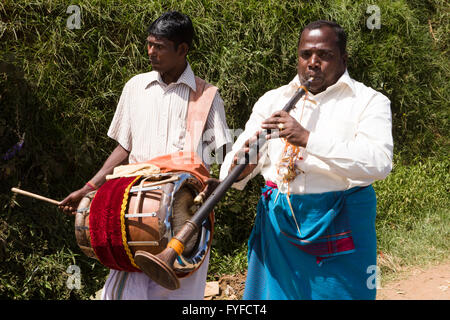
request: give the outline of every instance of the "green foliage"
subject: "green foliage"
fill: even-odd
[[[115,144],[105,135],[125,81],[138,73],[150,71],[145,49],[146,26],[165,10],[176,9],[187,13],[195,23],[197,38],[189,60],[196,74],[217,85],[225,102],[229,128],[243,128],[256,101],[265,92],[288,82],[296,75],[296,47],[300,31],[305,24],[316,19],[334,19],[348,31],[349,72],[356,79],[382,92],[392,100],[396,167],[387,180],[376,184],[380,208],[376,226],[387,233],[380,233],[382,248],[394,248],[388,244],[389,230],[417,230],[417,222],[439,224],[443,216],[448,216],[448,212],[439,209],[448,206],[449,4],[443,0],[428,1],[418,0],[377,1],[381,13],[381,28],[372,30],[365,27],[370,14],[365,11],[372,1],[219,0],[120,1],[80,0],[69,3],[81,7],[81,29],[67,29],[67,1],[24,0],[4,0],[0,4],[0,156],[9,155],[7,159],[0,159],[0,297],[13,299],[86,299],[100,288],[108,270],[84,256],[75,243],[72,217],[66,217],[53,206],[20,196],[14,197],[9,189],[15,186],[59,200],[79,187],[98,170]],[[216,230],[211,265],[212,274],[242,271],[245,268],[246,241],[252,226],[262,178],[251,181],[244,191],[230,190],[216,209]],[[83,290],[69,290],[65,283],[69,265],[80,265]],[[24,137],[24,143],[19,151],[12,149]],[[447,213],[434,216],[432,208]]]
[[[378,250],[394,258],[395,263],[383,263],[383,258],[381,262],[382,274],[387,275],[398,270],[398,267],[409,265],[422,265],[432,262],[448,259],[450,232],[450,213],[449,209],[450,195],[448,183],[450,176],[450,161],[446,159],[440,162],[433,159],[424,159],[413,165],[395,165],[393,171],[385,180],[376,182],[374,186],[377,193],[378,203],[378,213],[376,225],[378,237]]]
[[[395,228],[401,226],[409,230],[416,221],[422,221],[426,216],[428,210],[440,208],[444,204],[449,203],[450,197],[448,182],[450,179],[450,161],[447,159],[443,161],[437,161],[426,159],[413,165],[406,166],[402,165],[394,165],[394,168],[390,175],[383,181],[377,181],[374,185],[378,196],[382,201],[378,206],[380,223],[384,223],[390,227]]]

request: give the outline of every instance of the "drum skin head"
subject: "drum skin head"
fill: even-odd
[[[148,276],[154,281],[164,287],[170,290],[177,290],[180,286],[179,280],[176,275],[174,271],[164,262],[156,256],[144,251],[140,250],[135,253],[134,259],[136,263],[144,273]]]
[[[194,204],[194,199],[196,195],[192,189],[188,186],[184,186],[175,194],[173,204],[173,211],[172,220],[173,234],[176,235],[180,229],[184,226],[185,222],[193,216],[193,212],[190,211],[190,209]],[[189,241],[185,244],[185,248],[183,252],[183,256],[189,257],[193,254],[199,239],[199,232],[196,232]]]

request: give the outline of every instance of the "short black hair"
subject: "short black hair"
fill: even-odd
[[[318,20],[312,22],[305,26],[301,33],[299,39],[298,44],[300,44],[300,39],[302,34],[304,30],[310,30],[319,29],[324,26],[331,27],[329,28],[333,29],[337,37],[337,43],[341,53],[342,54],[346,53],[347,37],[347,36],[344,29],[337,23],[332,21],[324,20]]]
[[[170,11],[164,13],[158,18],[149,26],[147,30],[149,35],[151,35],[157,38],[165,38],[175,43],[175,50],[178,46],[178,45],[184,42],[188,44],[190,50],[192,43],[194,35],[194,30],[192,22],[190,18],[186,15],[176,11]]]

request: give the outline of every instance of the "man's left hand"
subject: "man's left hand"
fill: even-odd
[[[272,132],[272,133],[266,136],[267,140],[277,138],[286,138],[288,142],[292,144],[297,146],[306,147],[308,141],[309,135],[309,131],[307,130],[297,121],[285,111],[278,111],[273,113],[271,117],[267,119],[262,122],[262,128],[267,130],[268,129],[272,130]]]
[[[207,199],[217,187],[220,183],[220,180],[213,178],[208,178],[206,181],[206,187],[201,191],[205,193],[205,198]]]
[[[210,196],[220,183],[221,181],[217,179],[213,178],[208,178],[205,182],[206,186],[203,189],[197,196],[194,200],[194,203],[198,205],[202,203]]]

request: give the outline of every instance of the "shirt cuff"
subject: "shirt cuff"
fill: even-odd
[[[131,152],[131,142],[126,139],[120,137],[113,134],[109,132],[107,133],[108,137],[114,140],[123,147],[126,151]]]
[[[244,189],[248,182],[252,177],[253,176],[253,172],[252,172],[243,179],[232,184],[232,188],[236,189],[240,191],[244,190]]]

